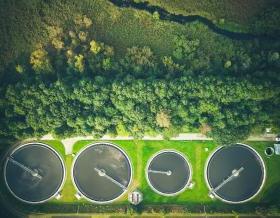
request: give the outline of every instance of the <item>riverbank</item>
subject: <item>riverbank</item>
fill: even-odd
[[[59,0],[54,3],[50,4],[43,2],[39,3],[33,0],[17,3],[17,13],[14,12],[14,1],[0,3],[3,7],[0,10],[1,18],[0,29],[1,33],[0,42],[0,71],[5,69],[10,64],[15,62],[21,63],[29,59],[28,54],[38,46],[47,43],[53,33],[49,32],[50,26],[58,26],[61,28],[69,27],[72,23],[68,21],[80,15],[85,15],[93,19],[93,27],[88,36],[113,46],[118,57],[122,57],[127,48],[134,46],[149,46],[156,54],[161,56],[172,54],[173,46],[173,40],[176,35],[189,35],[191,29],[180,24],[192,23],[200,31],[206,28],[210,28],[209,32],[212,32],[237,40],[267,39],[277,39],[273,34],[269,36],[259,36],[227,30],[217,22],[216,23],[204,16],[192,15],[188,16],[175,14],[160,7],[141,3],[129,3],[133,1],[120,1],[114,0],[108,1],[100,0],[79,2],[72,0],[66,2]],[[208,33],[207,40],[212,37],[212,33]],[[159,17],[150,13],[159,12]],[[198,27],[200,23],[203,27]],[[12,15],[13,19],[9,19]]]
[[[277,40],[280,36],[267,33],[269,32],[263,33],[253,33],[242,31],[233,31],[232,24],[228,27],[227,25],[222,25],[222,22],[218,23],[210,19],[200,15],[189,15],[177,14],[170,12],[159,6],[150,4],[147,2],[136,2],[132,0],[123,1],[121,0],[108,0],[118,6],[124,8],[132,8],[138,10],[143,10],[148,12],[152,14],[156,13],[159,15],[159,19],[167,21],[174,22],[181,24],[184,24],[194,22],[201,22],[214,32],[232,39],[239,40],[252,40],[256,39],[265,40]]]
[[[143,2],[149,3],[149,5],[161,7],[170,13],[178,15],[190,16],[191,15],[199,15],[206,18],[210,20],[221,28],[232,31],[237,32],[251,33],[264,32],[262,33],[271,32],[264,28],[260,28],[257,26],[257,22],[261,22],[264,24],[270,20],[265,16],[269,10],[271,15],[274,10],[279,12],[280,3],[279,1],[271,0],[254,0],[238,1],[240,0],[232,1],[207,1],[185,0],[175,0],[171,1],[153,0],[134,0],[134,2]],[[278,28],[276,24],[275,26],[268,26],[272,30]]]

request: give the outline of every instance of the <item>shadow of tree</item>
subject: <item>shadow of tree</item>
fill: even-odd
[[[262,199],[260,200],[264,203],[273,204],[280,204],[280,197],[279,199],[280,193],[280,182],[278,182],[276,183],[269,188],[263,195]]]

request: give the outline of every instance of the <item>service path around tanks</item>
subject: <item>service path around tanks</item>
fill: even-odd
[[[199,133],[182,133],[178,135],[178,136],[170,138],[170,140],[179,141],[202,141],[213,140],[213,139]],[[66,155],[72,154],[74,144],[79,141],[84,140],[98,140],[90,136],[76,136],[78,137],[74,137],[61,140],[65,148],[65,151]],[[267,134],[263,135],[255,136],[251,136],[246,140],[251,141],[274,141],[276,136],[276,134]],[[128,136],[123,136],[111,137],[107,135],[102,136],[98,141],[104,141],[125,140],[134,140],[134,137]],[[159,135],[157,136],[145,136],[141,139],[143,140],[165,140],[163,136]],[[49,134],[42,137],[41,140],[55,140],[55,138],[51,135]]]

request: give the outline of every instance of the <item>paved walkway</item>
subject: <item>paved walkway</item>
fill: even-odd
[[[198,140],[204,141],[209,140],[214,140],[200,133],[182,133],[178,135],[178,136],[170,138],[170,140],[178,140],[182,141],[187,140],[187,141]],[[74,144],[78,141],[85,140],[93,140],[95,139],[91,136],[80,136],[76,137],[73,137],[61,140],[61,141],[65,147],[65,151],[67,155],[72,153],[73,148]],[[266,135],[252,136],[248,137],[248,141],[274,141],[274,140],[276,136],[275,134],[264,134]],[[134,138],[130,136],[122,136],[112,137],[108,135],[104,135],[100,140],[108,141],[117,140],[133,140]],[[145,136],[141,139],[143,140],[164,140],[163,136],[162,135],[159,135],[155,136]],[[55,140],[52,135],[49,134],[42,137],[41,140]]]

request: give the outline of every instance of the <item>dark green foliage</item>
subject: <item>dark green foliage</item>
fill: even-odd
[[[145,134],[163,134],[167,139],[187,129],[198,129],[204,126],[209,134],[222,143],[229,143],[244,140],[257,125],[273,125],[275,129],[279,128],[279,119],[280,115],[278,109],[280,92],[279,87],[280,81],[278,73],[280,67],[279,48],[279,42],[254,41],[236,42],[220,36],[208,34],[208,30],[199,24],[189,25],[188,35],[177,35],[173,41],[173,51],[170,56],[156,56],[149,47],[136,47],[128,48],[126,53],[121,57],[116,57],[114,48],[93,38],[90,33],[92,22],[88,17],[80,15],[73,20],[68,20],[69,27],[64,29],[58,26],[46,26],[49,36],[48,43],[38,46],[30,55],[28,61],[17,63],[12,70],[6,71],[5,76],[16,75],[11,81],[7,82],[2,81],[0,108],[0,136],[20,138],[40,137],[48,133],[61,137],[67,137],[75,135],[92,135],[99,137],[105,134],[119,134],[132,135],[137,138],[141,138]]]
[[[215,129],[212,131],[210,135],[218,142],[223,145],[231,144],[237,142],[244,141],[249,136],[250,132],[250,127],[248,126],[229,127],[228,127],[227,126],[223,129]]]
[[[222,28],[238,32],[244,32],[268,34],[279,34],[279,28],[280,4],[278,0],[209,0],[205,1],[189,0],[174,0],[170,1],[166,0],[134,0],[134,2],[147,2],[151,5],[158,6],[173,14],[181,14],[186,16],[195,15],[199,15],[214,21],[218,25]]]
[[[157,126],[156,115],[159,111],[170,111],[172,128],[180,129],[185,126],[198,127],[204,123],[208,123],[212,128],[211,136],[223,143],[233,142],[245,139],[253,126],[270,119],[269,111],[264,110],[262,104],[267,101],[271,101],[279,95],[279,90],[273,88],[273,83],[260,84],[256,85],[248,81],[229,77],[218,78],[214,76],[183,76],[179,78],[170,80],[164,79],[148,80],[138,79],[132,76],[127,76],[120,80],[107,81],[104,85],[105,78],[100,76],[93,79],[87,76],[82,75],[77,79],[62,79],[49,83],[36,79],[30,83],[26,80],[8,87],[6,93],[7,104],[5,106],[5,127],[10,135],[20,138],[35,136],[41,136],[50,132],[61,137],[66,137],[72,135],[87,135],[92,134],[100,136],[106,133],[114,133],[118,124],[123,123],[130,134],[139,137],[151,130],[161,133],[168,133],[167,129]]]
[[[254,19],[254,22],[252,26],[252,30],[255,32],[263,33],[267,33],[274,34],[279,36],[280,34],[280,27],[279,23],[280,17],[280,10],[279,6],[277,7],[272,7],[262,12],[259,16]]]

